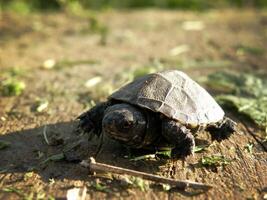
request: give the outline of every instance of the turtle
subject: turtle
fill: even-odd
[[[199,133],[205,131],[209,132],[212,138],[220,141],[227,138],[236,131],[236,122],[226,116],[223,110],[206,90],[182,71],[174,70],[167,70],[145,75],[134,80],[116,91],[107,98],[107,101],[99,103],[87,111],[83,113],[77,118],[79,121],[78,130],[87,133],[99,136],[103,133],[110,138],[114,139],[127,146],[134,149],[143,149],[151,147],[160,148],[167,144],[171,149],[171,154],[172,158],[184,158],[192,154],[195,146],[195,141],[194,137]]]

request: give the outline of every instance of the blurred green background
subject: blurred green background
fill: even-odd
[[[26,12],[40,10],[57,10],[64,9],[67,7],[76,7],[80,6],[87,9],[96,9],[117,8],[121,9],[136,8],[144,8],[151,7],[173,9],[179,9],[200,10],[204,10],[213,8],[236,7],[249,7],[262,8],[267,7],[267,0],[204,0],[0,0],[1,6],[3,9],[7,9],[12,10],[19,12]]]

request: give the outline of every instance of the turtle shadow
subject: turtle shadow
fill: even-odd
[[[54,124],[50,124],[31,129],[23,130],[9,133],[4,135],[0,135],[0,140],[9,143],[8,147],[0,150],[0,173],[23,173],[31,171],[35,171],[41,176],[44,181],[48,181],[50,178],[61,179],[65,178],[74,180],[79,179],[85,179],[86,169],[83,168],[76,163],[67,162],[60,156],[66,147],[76,142],[82,149],[89,148],[82,156],[85,156],[90,153],[94,147],[94,145],[89,146],[86,142],[83,143],[80,136],[73,134],[73,131],[76,126],[76,122],[72,121],[73,122],[63,122]],[[53,134],[58,138],[48,141],[47,135],[50,131]],[[44,136],[44,132],[46,132],[46,137]]]
[[[92,156],[96,158],[97,161],[113,165],[152,173],[158,171],[158,166],[165,163],[161,161],[133,162],[127,157],[128,153],[127,148],[114,141],[104,137],[103,144],[101,150],[97,156],[95,155],[99,145],[99,139],[95,138],[89,141],[87,135],[78,135],[75,131],[78,122],[72,121],[67,122],[62,122],[54,124],[49,124],[35,128],[8,133],[0,136],[0,140],[10,144],[5,148],[0,150],[0,174],[11,173],[24,173],[34,171],[38,173],[44,181],[49,181],[50,178],[57,179],[88,180],[88,169],[83,168],[79,163],[81,160],[86,159]]]
[[[49,183],[50,179],[59,180],[70,180],[95,181],[100,178],[91,174],[89,170],[83,167],[79,163],[80,160],[89,158],[90,156],[94,156],[98,162],[104,163],[148,173],[156,174],[164,164],[165,165],[168,159],[145,160],[133,161],[129,158],[129,149],[115,141],[111,140],[107,137],[103,137],[103,144],[100,152],[96,155],[100,140],[96,138],[94,138],[89,141],[87,135],[78,135],[75,131],[78,122],[72,121],[67,122],[62,122],[54,124],[49,124],[35,128],[8,133],[4,135],[0,135],[0,141],[10,143],[6,148],[0,150],[0,174],[19,173],[25,173],[33,171],[39,175],[43,181]],[[118,191],[122,188],[120,184],[108,184],[111,191]],[[188,194],[183,191],[178,190],[176,191],[183,195],[188,196]],[[146,151],[140,151],[139,155],[146,154]],[[115,179],[112,183],[118,183]],[[164,189],[155,189],[159,191]]]

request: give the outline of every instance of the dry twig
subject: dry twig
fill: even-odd
[[[168,184],[177,188],[183,189],[188,188],[198,189],[207,190],[212,188],[212,186],[210,185],[195,182],[186,180],[177,180],[163,177],[156,175],[151,174],[137,171],[123,168],[109,165],[101,163],[96,162],[94,158],[90,157],[90,162],[85,161],[85,160],[81,162],[81,165],[85,167],[90,169],[92,171],[111,172],[111,173],[124,174],[135,176],[152,181],[159,182],[164,184]]]

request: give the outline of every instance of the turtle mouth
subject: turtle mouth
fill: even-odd
[[[127,142],[131,139],[124,136],[126,135],[122,135],[115,131],[113,131],[109,130],[108,133],[109,136],[114,139],[127,143]]]
[[[134,127],[134,122],[132,121],[126,121],[123,115],[122,117],[121,114],[117,113],[111,113],[107,115],[106,115],[103,121],[103,128],[106,133],[111,137],[114,139],[119,140],[123,142],[128,142],[131,138],[131,134],[129,134]]]

